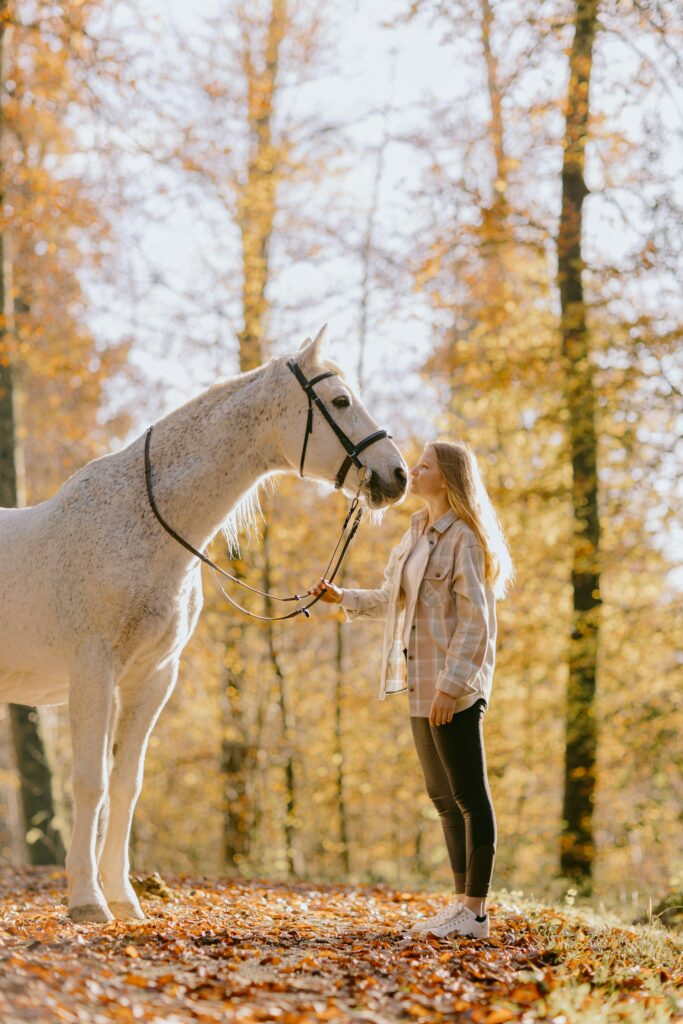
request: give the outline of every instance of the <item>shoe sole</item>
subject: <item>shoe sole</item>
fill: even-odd
[[[488,929],[479,933],[472,933],[462,932],[456,929],[449,931],[442,935],[431,929],[426,929],[422,934],[431,934],[438,938],[462,937],[463,938],[490,938],[490,930]]]

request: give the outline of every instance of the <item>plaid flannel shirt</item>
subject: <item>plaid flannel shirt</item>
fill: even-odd
[[[379,699],[390,693],[408,691],[411,716],[427,717],[437,688],[456,698],[455,713],[470,707],[482,696],[489,703],[495,660],[496,630],[495,599],[491,588],[484,582],[484,552],[473,532],[451,509],[426,531],[430,552],[420,583],[408,648],[403,648],[405,601],[401,586],[402,571],[408,556],[425,529],[429,512],[425,509],[412,515],[410,527],[392,551],[384,573],[384,584],[378,589],[344,589],[342,603],[349,621],[358,617],[385,620],[385,626]]]

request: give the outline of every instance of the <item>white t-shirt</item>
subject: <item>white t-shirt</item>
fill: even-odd
[[[408,649],[411,628],[418,594],[419,584],[430,555],[430,548],[425,534],[423,533],[416,543],[404,564],[401,584],[405,597],[405,614],[403,634],[403,648]]]

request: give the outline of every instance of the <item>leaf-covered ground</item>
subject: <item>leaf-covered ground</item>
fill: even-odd
[[[626,928],[584,912],[548,908],[504,895],[490,902],[492,932],[489,940],[414,938],[407,933],[411,922],[443,905],[449,897],[379,887],[175,878],[160,886],[148,883],[142,900],[149,919],[138,924],[74,925],[66,918],[64,874],[47,869],[3,869],[0,885],[0,1022],[60,1022],[218,1022],[363,1022],[375,1024],[403,1021],[502,1024],[509,1021],[600,1024],[615,1021],[652,1022],[683,1020],[682,941],[656,927]]]

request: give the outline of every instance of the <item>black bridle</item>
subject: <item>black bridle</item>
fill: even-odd
[[[386,431],[381,429],[374,432],[355,445],[337,424],[324,402],[315,392],[314,386],[322,380],[337,375],[334,371],[325,371],[308,381],[294,358],[287,360],[288,367],[302,387],[308,398],[308,414],[300,465],[300,477],[304,476],[303,471],[308,439],[313,429],[313,411],[314,403],[332,429],[347,453],[347,458],[343,461],[335,481],[335,488],[341,490],[352,462],[359,469],[366,469],[358,457],[363,450],[375,442],[391,436]]]
[[[251,592],[279,602],[305,601],[311,592],[284,597],[279,597],[251,586],[214,563],[208,556],[196,548],[169,525],[160,513],[153,493],[151,459],[150,453],[153,425],[146,432],[144,451],[145,479],[148,499],[153,514],[167,533],[210,568],[218,586],[226,599],[236,608],[250,617],[266,621],[281,621],[303,614],[310,619],[309,609],[321,599],[322,593],[290,613],[279,616],[258,615],[238,604],[225,590],[216,574],[238,584]],[[313,408],[315,404],[340,441],[347,453],[335,480],[335,489],[341,489],[351,464],[355,464],[358,470],[368,471],[358,457],[359,453],[373,443],[391,436],[384,430],[377,430],[355,445],[340,428],[324,403],[314,390],[314,386],[322,380],[336,375],[334,371],[327,371],[309,380],[305,376],[294,359],[289,359],[286,364],[301,385],[308,398],[308,414],[300,465],[300,474],[302,478],[308,440],[313,428]],[[344,520],[339,538],[323,575],[329,582],[333,582],[362,519],[363,511],[359,498],[361,487],[366,480],[364,474]],[[341,551],[333,567],[334,560],[341,544]]]

